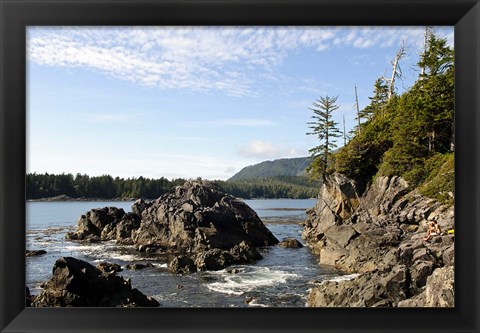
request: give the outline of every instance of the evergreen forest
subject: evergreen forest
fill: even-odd
[[[338,108],[337,98],[325,97],[314,103],[312,122],[313,134],[317,135],[320,145],[311,149],[313,161],[308,170],[312,178],[319,179],[336,172],[341,173],[357,181],[361,188],[365,188],[376,176],[401,176],[426,196],[445,202],[453,202],[454,181],[454,51],[447,44],[445,39],[438,38],[428,27],[425,31],[425,48],[419,58],[418,65],[419,76],[413,86],[400,95],[395,93],[394,80],[402,76],[398,68],[405,51],[402,47],[392,63],[394,67],[391,78],[381,77],[375,81],[369,105],[361,109],[357,106],[357,125],[350,134],[343,147],[335,152],[331,151],[335,146],[331,140],[332,135],[339,136],[339,125],[331,120],[331,112]]]

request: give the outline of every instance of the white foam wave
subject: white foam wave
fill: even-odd
[[[299,275],[279,270],[275,270],[267,267],[256,267],[249,271],[241,271],[236,274],[229,273],[225,270],[216,272],[216,274],[220,274],[222,281],[214,282],[206,285],[209,290],[227,294],[237,295],[241,295],[245,293],[256,289],[260,287],[266,287],[286,283],[288,279],[297,277]]]
[[[248,304],[249,306],[256,307],[269,307],[268,305],[264,304],[258,303],[256,299],[253,300],[249,303]]]
[[[168,267],[167,263],[152,263],[153,266],[159,268],[166,268]]]

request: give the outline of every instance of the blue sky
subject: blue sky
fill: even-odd
[[[307,135],[311,104],[322,95],[338,96],[339,109],[334,116],[340,127],[345,116],[347,131],[354,126],[355,84],[358,90],[360,108],[366,107],[373,90],[373,84],[379,76],[391,76],[391,63],[403,40],[408,54],[401,63],[404,79],[396,84],[397,92],[407,89],[418,75],[417,61],[423,44],[424,27],[151,27],[28,27],[27,35],[27,172],[106,174],[123,177],[147,177],[227,179],[245,166],[272,159],[307,156],[308,150],[318,143],[314,137]],[[434,28],[436,35],[447,38],[453,46],[453,27]]]

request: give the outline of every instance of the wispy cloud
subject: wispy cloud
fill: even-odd
[[[302,156],[301,152],[294,148],[277,145],[275,145],[269,142],[260,140],[254,140],[239,149],[239,154],[244,157],[265,159],[270,158],[295,157]]]
[[[242,96],[255,94],[254,77],[268,74],[275,81],[274,68],[283,62],[290,52],[300,47],[311,48],[319,52],[344,45],[362,49],[373,47],[388,47],[398,45],[403,39],[409,46],[417,47],[422,43],[423,27],[407,27],[395,28],[375,27],[371,28],[355,27],[260,27],[247,28],[227,27],[76,27],[47,28],[33,27],[28,29],[28,60],[36,64],[69,68],[83,68],[100,72],[118,79],[130,81],[141,85],[169,89],[187,89],[195,91],[219,91],[229,95]],[[242,64],[243,71],[228,70],[231,64]],[[448,35],[449,40],[453,43],[453,35]]]

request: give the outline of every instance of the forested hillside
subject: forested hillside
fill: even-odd
[[[375,83],[373,94],[370,98],[370,104],[358,112],[359,125],[354,130],[354,135],[344,147],[334,154],[327,150],[324,139],[326,127],[318,126],[318,133],[321,143],[313,155],[315,159],[310,168],[310,173],[319,178],[327,174],[338,172],[356,180],[363,187],[375,177],[397,175],[407,180],[411,186],[418,187],[421,193],[441,201],[453,201],[454,183],[454,56],[453,49],[446,45],[446,40],[438,38],[430,32],[424,51],[418,62],[419,76],[414,85],[401,95],[395,94],[389,81],[380,77]],[[328,167],[323,168],[323,162],[328,158]],[[336,124],[327,119],[334,128]],[[398,74],[393,72],[392,79]],[[325,105],[321,111],[325,114]],[[332,105],[326,105],[331,109]],[[318,124],[322,124],[320,118]]]
[[[228,182],[232,181],[249,180],[257,178],[264,178],[282,176],[306,176],[306,170],[311,161],[310,157],[302,157],[300,158],[289,158],[266,161],[253,165],[245,167],[233,176],[227,180]]]
[[[224,188],[226,192],[237,197],[246,198],[287,198],[298,199],[313,198],[317,196],[321,184],[320,181],[309,181],[306,177],[292,176],[278,176],[274,177],[249,179],[223,182],[224,181],[218,181],[219,185]]]

